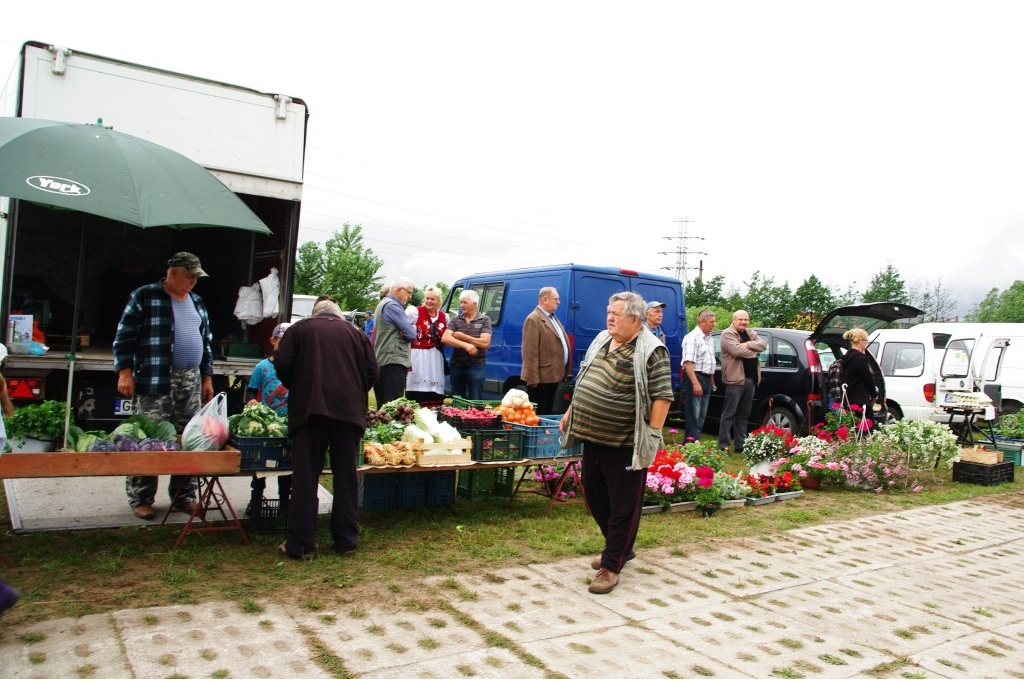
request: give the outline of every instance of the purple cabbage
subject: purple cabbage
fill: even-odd
[[[120,451],[118,447],[113,441],[101,439],[97,439],[85,450],[88,452],[113,452]]]
[[[117,450],[123,452],[139,451],[140,447],[138,442],[130,436],[123,434],[114,435],[114,442],[117,446]]]

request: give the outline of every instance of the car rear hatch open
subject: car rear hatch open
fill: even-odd
[[[826,314],[810,336],[811,340],[816,343],[823,343],[833,349],[848,346],[843,339],[843,334],[852,328],[863,328],[869,335],[893,321],[920,316],[923,312],[915,307],[903,304],[887,302],[858,304],[840,307]]]

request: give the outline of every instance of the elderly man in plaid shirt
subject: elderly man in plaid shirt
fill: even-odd
[[[212,377],[213,373],[212,338],[208,313],[201,297],[191,292],[199,277],[208,276],[195,254],[180,251],[169,260],[165,278],[132,291],[115,334],[113,349],[118,392],[134,399],[135,411],[159,421],[172,421],[179,434],[194,414],[213,397]],[[158,476],[127,476],[126,491],[132,512],[141,519],[152,519],[155,515],[153,504],[158,486]],[[169,488],[172,511],[193,512],[197,504],[195,500],[196,481],[188,476],[171,476]]]
[[[690,440],[700,440],[709,404],[710,396],[714,389],[714,375],[716,363],[713,340],[710,334],[714,327],[716,320],[714,312],[709,309],[703,309],[698,315],[697,326],[684,337],[682,344],[682,381],[685,404],[684,414],[685,424],[685,439]]]

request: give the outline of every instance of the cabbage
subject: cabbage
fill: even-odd
[[[421,408],[414,411],[415,423],[416,426],[425,432],[433,436],[435,435],[438,427],[438,421],[436,415],[433,410],[426,408]]]
[[[140,449],[138,441],[126,434],[118,434],[113,437],[114,444],[117,446],[117,450],[122,452],[139,451]]]
[[[437,442],[447,443],[456,442],[462,439],[460,432],[445,421],[437,425],[439,426],[435,435]]]
[[[117,445],[109,440],[98,438],[89,445],[86,451],[91,452],[115,452],[119,451]]]
[[[154,438],[146,438],[138,444],[139,451],[175,451],[180,449],[176,440],[165,440]]]
[[[150,430],[146,430],[147,437],[167,441],[174,441],[177,436],[177,430],[174,424],[169,421],[160,421]]]
[[[407,442],[431,444],[434,440],[430,433],[424,430],[415,424],[407,424],[400,440]]]
[[[136,442],[147,437],[146,433],[142,430],[136,422],[129,420],[120,424],[110,433],[110,437],[113,439],[120,435],[129,436]],[[138,415],[131,418],[137,420]]]

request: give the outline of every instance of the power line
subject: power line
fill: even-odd
[[[674,267],[661,267],[665,270],[674,271],[675,277],[681,281],[684,287],[687,283],[687,272],[689,268],[687,264],[687,256],[692,255],[707,255],[707,253],[688,249],[689,240],[705,240],[700,236],[692,236],[688,234],[687,224],[695,222],[684,215],[683,217],[674,221],[679,224],[678,234],[671,236],[664,236],[666,240],[676,241],[677,245],[674,250],[658,252],[663,255],[675,255],[676,259]]]

